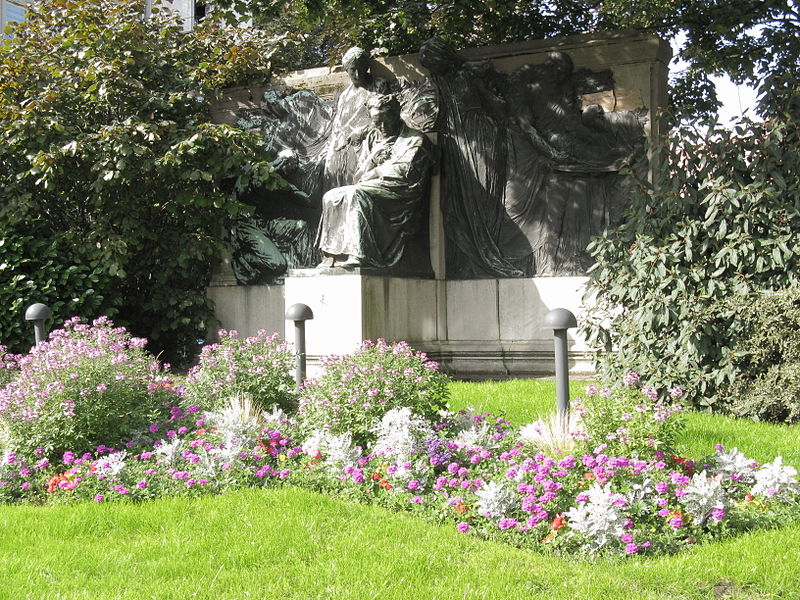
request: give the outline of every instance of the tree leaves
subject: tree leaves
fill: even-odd
[[[659,386],[681,385],[698,406],[715,406],[718,386],[733,379],[737,371],[730,352],[741,329],[737,314],[719,304],[733,296],[747,295],[755,290],[777,290],[793,285],[800,277],[800,159],[795,149],[800,142],[798,122],[789,116],[763,124],[742,123],[736,132],[717,129],[704,133],[687,127],[673,133],[662,148],[654,192],[643,186],[633,198],[624,223],[593,242],[590,251],[598,263],[592,270],[586,296],[596,298],[586,331],[593,344],[608,351],[599,358],[599,370],[615,375],[631,369],[647,374]]]
[[[41,269],[52,254],[42,253],[22,231],[33,222],[40,237],[60,240],[56,247],[64,259],[51,264],[57,272],[77,266],[96,277],[90,286],[102,302],[89,301],[75,280],[63,289],[47,287],[45,278],[32,278],[26,298],[41,302],[50,289],[81,300],[69,305],[49,295],[59,319],[78,313],[93,318],[96,310],[118,311],[117,320],[140,336],[155,340],[152,351],[164,351],[172,362],[191,359],[197,337],[203,337],[213,315],[203,294],[222,243],[223,222],[228,216],[246,209],[231,191],[262,185],[272,187],[280,184],[256,135],[225,126],[208,123],[210,91],[220,85],[266,79],[282,44],[263,33],[246,34],[210,24],[186,35],[172,12],[160,9],[149,20],[141,19],[141,3],[134,0],[54,0],[31,8],[0,56],[0,186],[3,232],[29,246],[28,253]],[[11,344],[18,329],[0,324],[0,339]]]

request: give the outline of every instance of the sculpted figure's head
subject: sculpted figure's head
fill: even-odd
[[[544,63],[546,67],[550,70],[553,75],[553,79],[559,81],[563,81],[572,76],[574,69],[574,64],[570,56],[563,52],[550,52]]]
[[[370,78],[370,57],[367,51],[359,47],[351,47],[344,55],[342,59],[342,66],[349,76],[354,85],[358,86],[362,86],[369,82]]]
[[[400,104],[396,97],[392,95],[375,95],[367,103],[369,113],[374,125],[383,135],[388,136],[396,135],[402,127],[401,110]]]
[[[443,74],[456,67],[462,64],[464,61],[450,44],[443,39],[434,37],[427,40],[420,47],[419,57],[421,64],[433,74]]]

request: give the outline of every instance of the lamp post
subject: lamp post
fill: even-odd
[[[577,327],[577,321],[575,315],[567,309],[557,307],[546,314],[544,320],[544,328],[553,330],[554,336],[557,403],[557,418],[564,428],[568,427],[569,409],[569,383],[567,337],[567,329]]]
[[[295,373],[295,379],[297,388],[299,389],[306,376],[306,354],[305,331],[305,321],[314,318],[313,312],[306,304],[298,303],[289,307],[286,312],[285,319],[294,321],[295,329],[296,368]]]
[[[25,313],[25,319],[33,322],[35,337],[35,344],[37,344],[44,340],[46,336],[45,321],[51,317],[52,317],[52,310],[47,306],[41,303],[36,303],[30,306],[29,306]]]

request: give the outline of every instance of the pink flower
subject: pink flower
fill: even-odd
[[[460,522],[456,527],[457,531],[462,532],[462,533],[466,532],[470,529],[470,525],[468,523],[464,522]]]
[[[624,375],[623,380],[623,384],[627,386],[632,386],[636,384],[640,380],[640,376],[637,372],[631,371]]]

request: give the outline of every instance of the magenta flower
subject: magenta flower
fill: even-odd
[[[639,546],[635,543],[632,542],[625,545],[625,553],[631,555],[629,554],[634,554],[638,552],[639,550]]]
[[[100,494],[96,494],[93,500],[98,503],[103,501],[104,499],[104,495]]]
[[[459,522],[456,527],[457,531],[462,532],[462,533],[466,532],[470,529],[470,525],[468,523],[464,522]]]

